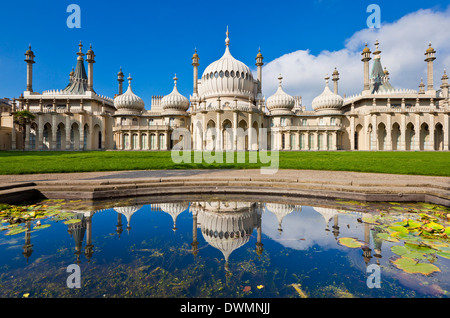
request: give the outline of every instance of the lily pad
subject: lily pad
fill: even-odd
[[[386,241],[393,242],[398,242],[400,241],[396,238],[392,236],[387,233],[378,233],[377,236],[378,237]]]
[[[41,224],[43,225],[36,226],[32,229],[36,230],[43,229],[47,228],[51,226],[51,224]]]
[[[81,222],[81,219],[70,219],[72,220],[65,221],[64,224],[69,225],[67,224],[72,224]]]
[[[25,227],[19,226],[21,227],[14,227],[9,230],[5,235],[14,235],[25,232],[27,229]]]
[[[397,268],[402,270],[408,273],[417,274],[429,275],[434,272],[440,272],[440,269],[436,266],[432,264],[428,263],[422,263],[418,262],[411,258],[405,257],[401,257],[396,260],[392,262]]]
[[[364,245],[365,243],[358,240],[354,238],[348,237],[342,237],[344,238],[339,238],[338,243],[343,246],[345,246],[351,248],[358,248]]]

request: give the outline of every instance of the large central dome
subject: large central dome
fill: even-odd
[[[253,76],[248,66],[233,57],[230,52],[229,45],[228,31],[227,29],[226,47],[225,52],[221,58],[208,66],[203,73],[201,84],[199,87],[199,95],[204,98],[217,97],[224,97],[228,96],[231,97],[244,98],[248,101],[249,97],[253,97],[255,88]]]

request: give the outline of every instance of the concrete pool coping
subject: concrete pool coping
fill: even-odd
[[[156,170],[67,173],[20,175],[0,175],[0,203],[14,203],[40,196],[50,199],[80,199],[93,200],[145,196],[158,196],[184,194],[246,194],[270,196],[283,196],[328,199],[342,199],[362,201],[425,202],[450,206],[450,177],[444,177],[334,171],[298,170],[279,170],[274,174],[262,174],[259,169],[237,170],[233,169],[199,170]]]

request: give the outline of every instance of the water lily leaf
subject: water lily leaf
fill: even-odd
[[[342,237],[344,238],[339,238],[338,243],[343,246],[345,246],[351,248],[358,248],[364,245],[365,243],[358,240],[354,238],[348,237]]]
[[[410,250],[415,252],[426,253],[428,254],[436,252],[435,250],[427,246],[410,243],[405,243],[405,247],[406,247]]]
[[[402,255],[410,253],[410,251],[407,247],[403,246],[392,246],[391,249],[392,252],[398,255],[402,256]]]
[[[51,226],[51,224],[41,224],[43,225],[36,226],[32,229],[36,230],[43,229],[47,228]]]
[[[363,217],[362,220],[364,223],[371,224],[379,224],[375,218],[373,217]]]
[[[65,221],[64,224],[69,225],[67,224],[72,224],[81,222],[81,219],[70,219],[72,220]]]
[[[440,272],[440,269],[436,266],[432,264],[428,263],[420,263],[415,261],[414,259],[406,257],[401,257],[396,260],[392,262],[397,268],[402,270],[408,273],[416,274],[416,273],[425,275],[429,275],[434,272]]]
[[[406,233],[404,234],[408,233],[408,229],[403,226],[391,226],[387,228],[395,232]]]
[[[431,222],[425,225],[435,231],[440,231],[444,229],[444,227],[443,226],[439,224],[434,222]]]
[[[22,227],[14,227],[9,230],[5,235],[15,235],[26,231],[27,230],[26,228],[21,226]]]
[[[439,256],[446,258],[446,259],[450,259],[450,252],[444,252],[438,251],[436,254]]]
[[[399,240],[394,237],[393,237],[387,233],[378,233],[377,236],[378,237],[381,239],[391,242],[399,242]]]

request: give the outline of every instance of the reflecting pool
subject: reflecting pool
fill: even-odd
[[[270,298],[417,297],[450,297],[450,250],[448,208],[429,204],[389,203],[362,203],[350,201],[301,201],[290,198],[268,198],[216,196],[144,198],[105,202],[47,200],[17,208],[1,206],[0,259],[0,297],[91,297],[153,297]],[[79,265],[79,271],[68,270],[72,264]]]

